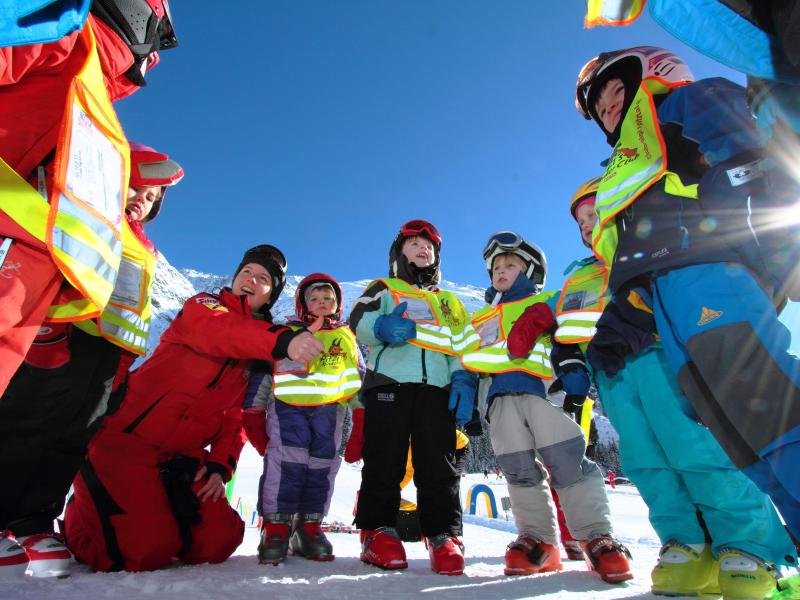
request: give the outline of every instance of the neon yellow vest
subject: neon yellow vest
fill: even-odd
[[[554,335],[556,341],[567,344],[589,342],[596,332],[596,324],[609,300],[608,289],[609,272],[603,264],[596,261],[586,264],[570,275],[563,287],[556,305],[556,318],[558,327]]]
[[[665,145],[652,96],[666,93],[672,88],[677,87],[652,76],[643,80],[623,120],[620,136],[597,190],[595,208],[598,218],[592,234],[593,252],[604,265],[612,265],[618,242],[615,217],[633,202],[652,185],[665,177],[665,191],[672,195],[697,199],[697,184],[685,186],[677,174],[668,171]]]
[[[462,366],[471,371],[494,374],[512,371],[523,371],[543,379],[548,379],[554,377],[549,357],[552,344],[549,334],[544,334],[537,339],[528,357],[511,359],[507,349],[507,337],[513,325],[527,307],[536,303],[545,302],[558,292],[544,292],[513,302],[504,303],[494,306],[489,305],[475,312],[471,323],[480,336],[480,344],[478,348],[461,356]]]
[[[323,352],[311,362],[304,365],[287,358],[279,361],[276,365],[273,380],[273,392],[276,398],[288,404],[306,406],[315,406],[346,401],[357,393],[362,384],[358,368],[356,337],[346,325],[335,329],[318,331],[313,334],[324,346]],[[302,329],[298,326],[290,327],[295,330]]]
[[[645,0],[587,0],[587,10],[584,21],[585,28],[591,28],[601,25],[624,26],[631,23],[639,17],[645,5]]]
[[[416,322],[416,337],[407,341],[409,344],[450,355],[457,356],[478,346],[480,338],[470,323],[469,315],[460,299],[454,293],[447,291],[432,292],[417,288],[398,278],[379,279],[387,286],[396,303],[407,302],[405,316]]]
[[[145,355],[151,319],[151,291],[158,261],[157,256],[149,251],[131,230],[126,220],[123,225],[123,255],[113,293],[107,306],[97,321],[91,320],[78,321],[75,325],[90,334],[103,337],[115,344],[139,355]],[[51,313],[66,309],[67,305],[50,307]]]
[[[57,320],[69,321],[98,316],[107,303],[113,290],[122,254],[121,226],[129,174],[129,147],[107,92],[92,30],[88,23],[80,32],[77,40],[88,48],[86,61],[70,84],[56,146],[53,183],[48,202],[14,172],[7,163],[0,161],[0,176],[3,185],[0,195],[0,209],[30,234],[47,245],[53,259],[66,279],[82,295],[83,300],[75,303],[72,312],[61,314]]]

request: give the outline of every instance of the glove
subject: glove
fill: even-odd
[[[344,458],[347,463],[354,463],[363,458],[364,432],[364,408],[358,408],[353,410],[352,415],[352,427],[348,441],[345,448]]]
[[[586,397],[585,395],[567,395],[564,400],[562,408],[563,408],[564,412],[571,416],[576,422],[580,424],[581,416]]]
[[[512,327],[507,340],[508,351],[512,358],[519,358],[526,357],[534,346],[535,340],[555,325],[555,320],[551,309],[547,304],[539,302],[530,306],[521,314]]]
[[[450,411],[454,414],[457,425],[467,424],[472,418],[477,386],[477,376],[465,370],[457,370],[451,376],[451,388],[448,407]]]
[[[257,409],[247,409],[243,411],[243,425],[247,438],[251,444],[261,456],[265,455],[266,449],[269,439],[266,427],[266,411]]]
[[[407,302],[401,302],[390,314],[379,316],[376,320],[373,328],[375,336],[381,341],[390,345],[394,345],[401,344],[408,340],[416,337],[416,325],[414,321],[402,316],[407,307]]]

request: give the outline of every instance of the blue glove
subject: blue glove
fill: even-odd
[[[472,419],[478,381],[476,375],[465,370],[457,370],[451,376],[451,387],[448,408],[454,414],[457,425],[463,425],[467,423]]]
[[[567,396],[581,396],[585,398],[591,386],[587,370],[581,366],[564,373],[559,377],[558,381],[561,385],[560,389],[564,391]],[[551,390],[553,389],[551,385]]]
[[[381,341],[390,345],[402,344],[408,340],[416,337],[416,326],[415,322],[402,316],[407,307],[407,302],[401,302],[389,315],[382,315],[377,318],[374,324],[373,329],[375,336]]]

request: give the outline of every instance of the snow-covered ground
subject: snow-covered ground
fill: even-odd
[[[515,537],[513,524],[501,514],[499,519],[487,518],[482,496],[477,504],[478,516],[465,515],[466,570],[464,576],[452,577],[437,575],[431,571],[427,552],[422,543],[406,544],[410,568],[402,571],[384,571],[360,562],[358,534],[329,533],[337,557],[334,562],[318,563],[290,556],[285,563],[276,567],[257,564],[258,530],[254,527],[247,527],[244,541],[233,557],[219,565],[177,566],[157,572],[94,574],[82,565],[74,565],[72,577],[60,580],[35,580],[26,577],[0,584],[0,598],[78,600],[101,598],[143,598],[200,600],[270,598],[292,599],[307,598],[409,598],[415,595],[439,599],[562,598],[584,599],[657,598],[649,593],[649,573],[656,561],[659,543],[647,520],[647,509],[633,486],[620,486],[609,490],[613,519],[618,537],[629,547],[634,557],[633,565],[636,576],[632,581],[618,585],[607,584],[588,571],[584,563],[565,561],[563,572],[522,577],[503,576],[503,557],[506,544]],[[360,466],[343,464],[337,479],[328,520],[351,524],[354,499],[360,482]],[[245,512],[254,510],[257,484],[261,469],[261,458],[247,445],[241,461],[234,492]],[[469,488],[476,483],[490,486],[500,509],[500,498],[507,495],[505,481],[493,475],[471,474],[462,478],[462,499],[466,499]],[[413,491],[404,490],[403,496],[413,498]]]

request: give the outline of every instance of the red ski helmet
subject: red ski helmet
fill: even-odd
[[[134,189],[161,186],[161,197],[154,202],[150,212],[144,220],[146,222],[153,220],[159,213],[167,188],[176,184],[183,178],[184,172],[181,166],[167,155],[142,144],[129,141],[131,169],[129,184]]]
[[[308,292],[317,287],[329,287],[333,290],[337,303],[337,311],[330,317],[337,321],[341,320],[343,311],[342,292],[340,285],[334,278],[327,274],[319,272],[308,275],[298,284],[295,295],[295,312],[296,316],[304,320],[308,315],[308,310],[306,296]]]

